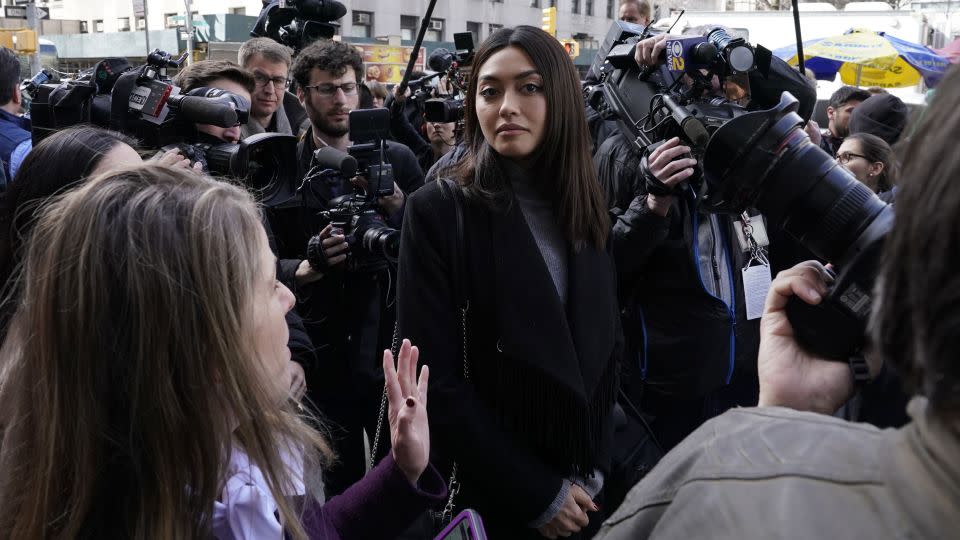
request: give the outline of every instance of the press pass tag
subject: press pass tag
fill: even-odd
[[[742,269],[742,278],[745,296],[746,316],[747,320],[752,320],[760,318],[762,314],[766,297],[772,282],[770,266],[767,264],[757,264]]]

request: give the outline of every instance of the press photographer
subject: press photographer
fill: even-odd
[[[306,114],[295,95],[287,91],[289,84],[289,70],[292,58],[290,49],[269,38],[258,37],[249,40],[242,45],[238,52],[238,64],[253,74],[255,85],[252,96],[250,119],[241,129],[243,138],[259,133],[267,132],[297,135],[308,125]]]
[[[769,244],[768,223],[756,210],[742,215],[708,213],[701,204],[705,189],[701,173],[703,150],[712,133],[727,121],[752,109],[766,109],[778,103],[781,93],[787,90],[801,98],[801,117],[810,115],[817,97],[797,71],[744,41],[714,32],[715,40],[699,36],[629,36],[610,50],[601,86],[593,90],[591,104],[622,125],[619,132],[605,141],[594,156],[600,180],[607,192],[614,221],[612,240],[620,285],[624,329],[629,350],[624,386],[630,399],[645,413],[653,416],[652,430],[663,447],[669,449],[707,419],[731,407],[756,403],[760,309],[765,289],[744,286],[758,272],[769,271],[769,252],[780,248]],[[671,63],[664,66],[667,41],[672,44]]]
[[[383,380],[378,355],[392,344],[394,277],[389,260],[365,248],[362,241],[350,244],[354,238],[353,219],[379,220],[378,228],[400,228],[406,197],[423,184],[423,175],[411,150],[395,142],[384,143],[384,160],[395,181],[377,187],[375,179],[349,175],[314,160],[318,148],[342,157],[345,153],[380,168],[379,151],[351,140],[351,132],[360,132],[363,126],[352,126],[350,113],[358,107],[358,89],[363,73],[362,55],[350,45],[321,39],[305,47],[296,57],[290,73],[297,84],[297,96],[309,115],[310,127],[301,140],[297,151],[298,178],[302,179],[298,194],[286,204],[268,211],[282,258],[296,261],[297,297],[312,341],[316,344],[325,371],[316,384],[308,379],[313,399],[331,424],[334,448],[339,457],[339,466],[328,471],[325,480],[327,493],[337,493],[362,476],[365,470],[363,439],[364,428],[372,439],[377,423]],[[362,199],[355,215],[347,208]],[[313,257],[308,257],[308,245],[314,243]],[[349,223],[333,223],[343,217]]]

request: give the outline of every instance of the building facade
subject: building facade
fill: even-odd
[[[425,40],[436,42],[451,42],[455,33],[470,31],[478,43],[498,28],[523,24],[541,26],[542,8],[557,6],[557,37],[579,39],[583,48],[590,48],[602,39],[617,13],[619,0],[438,0],[432,17],[428,24]],[[136,16],[133,0],[47,0],[52,19],[79,19],[84,33],[142,31],[147,24],[151,30],[175,28],[184,24],[185,4],[183,0],[144,0],[148,6],[148,18]],[[347,13],[339,22],[341,36],[376,39],[397,36],[404,40],[415,39],[426,10],[423,0],[345,0]],[[258,15],[262,5],[260,0],[193,0],[190,8],[195,17],[212,14]]]

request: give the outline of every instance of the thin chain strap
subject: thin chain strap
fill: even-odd
[[[370,462],[370,469],[374,468],[376,464],[376,455],[379,448],[379,443],[381,435],[383,422],[387,406],[388,399],[386,381],[385,383],[379,410],[377,426],[376,427],[373,445],[371,449]],[[392,353],[396,356],[399,352],[399,323],[395,322],[391,346]]]
[[[448,485],[448,499],[441,516],[442,523],[446,524],[452,520],[455,501],[454,500],[460,489],[460,484],[457,477],[458,465],[455,461],[452,468],[451,475]],[[460,308],[461,314],[462,349],[464,381],[469,381],[469,367],[467,351],[467,315],[469,308],[469,301],[467,301],[464,307]]]

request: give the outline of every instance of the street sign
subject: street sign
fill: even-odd
[[[4,6],[4,12],[5,18],[27,19],[27,6]],[[36,7],[37,19],[45,20],[50,18],[49,12],[49,8]]]

